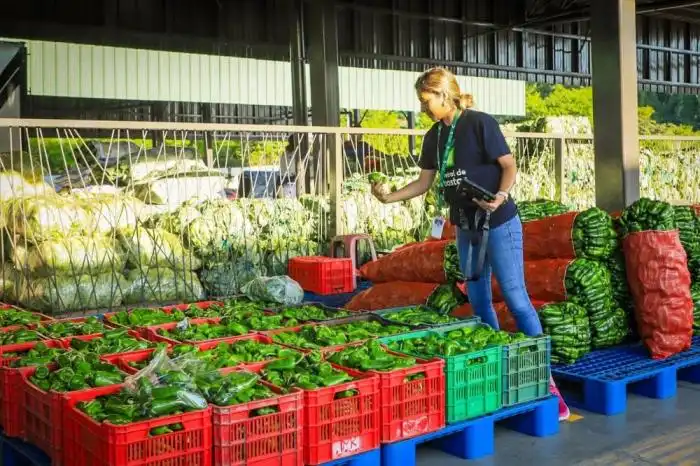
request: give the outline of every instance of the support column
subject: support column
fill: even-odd
[[[326,126],[338,128],[340,124],[339,83],[339,67],[336,0],[310,0],[306,5],[310,6],[309,31],[309,51],[312,120],[313,126]],[[330,238],[342,231],[340,204],[341,190],[343,175],[343,142],[341,133],[334,133],[316,139],[323,142],[314,153],[314,157],[322,169],[315,172],[327,174],[327,179],[322,179],[318,192],[329,194],[331,211],[329,233]]]
[[[288,0],[290,10],[289,14],[290,22],[290,54],[292,86],[292,103],[293,125],[304,126],[308,124],[308,115],[306,87],[305,49],[304,36],[303,7],[303,2],[300,0]]]
[[[636,11],[635,0],[592,0],[591,13],[593,106],[594,110],[595,183],[596,205],[608,211],[618,210],[637,200],[640,195],[640,183],[637,99],[636,28]]]
[[[415,156],[416,142],[416,138],[413,134],[408,137],[408,148],[410,156]],[[415,112],[411,111],[406,113],[407,119],[407,125],[408,129],[415,129]]]
[[[306,55],[304,17],[304,2],[300,0],[288,0],[289,10],[291,79],[292,77],[292,110],[293,124],[299,126],[308,126],[307,76],[305,64]],[[305,159],[309,156],[309,134],[295,133],[290,138],[288,150],[293,150],[296,179],[296,191],[298,196],[310,192],[310,180],[307,176],[310,166]]]

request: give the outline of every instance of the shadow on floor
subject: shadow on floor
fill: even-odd
[[[441,466],[523,466],[527,465],[548,466],[606,466],[633,465],[700,466],[700,386],[681,382],[677,397],[667,400],[653,400],[629,394],[627,412],[618,416],[607,417],[580,411],[583,419],[573,422],[562,422],[559,435],[550,438],[538,439],[513,432],[503,428],[497,428],[495,444],[496,454],[492,457],[476,461],[466,461],[426,447],[418,448],[417,466],[431,466],[437,464]]]

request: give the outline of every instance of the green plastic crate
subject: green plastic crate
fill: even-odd
[[[503,380],[502,384],[503,392],[503,398],[502,402],[504,407],[526,402],[549,396],[549,388],[551,353],[551,340],[549,336],[543,336],[512,344],[503,346]]]
[[[445,360],[446,387],[446,423],[454,423],[491,413],[496,411],[502,407],[502,346],[492,346],[476,352],[446,357],[436,356]],[[400,335],[381,338],[380,342],[387,344],[392,342],[425,337],[434,334],[443,334],[449,331],[466,326],[485,325],[476,320],[428,330],[423,330]],[[412,354],[411,356],[425,357],[424,356]]]

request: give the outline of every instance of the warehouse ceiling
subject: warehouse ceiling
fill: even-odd
[[[446,66],[464,75],[575,85],[589,85],[591,71],[590,0],[335,0],[337,7],[337,30],[339,57],[341,66],[418,71],[430,66]],[[7,2],[0,17],[0,36],[66,42],[279,60],[289,60],[293,0],[24,0],[20,2]],[[654,91],[700,93],[700,1],[678,0],[638,0],[637,22],[639,81],[642,88]],[[307,27],[304,36],[304,60],[315,40],[308,31],[308,10],[311,4],[307,1],[304,6]]]

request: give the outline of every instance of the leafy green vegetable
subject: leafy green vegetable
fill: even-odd
[[[538,313],[545,334],[550,335],[551,339],[552,362],[559,363],[573,363],[591,351],[591,327],[587,311],[581,306],[573,302],[566,301],[561,303],[549,304],[542,307]]]
[[[297,360],[288,360],[290,364],[284,367],[280,367],[281,364],[277,361],[273,361],[266,366],[262,373],[264,379],[276,386],[288,389],[295,387],[307,390],[313,390],[323,387],[327,387],[347,382],[352,381],[353,377],[341,370],[335,368],[328,362],[323,362],[320,354],[316,352],[312,352]],[[350,393],[341,392],[335,396],[338,398],[352,396]]]
[[[36,372],[30,377],[30,381],[35,385],[45,391],[53,390],[59,392],[66,392],[86,389],[92,387],[101,387],[121,383],[124,379],[124,375],[116,366],[102,362],[97,354],[93,353],[66,352],[55,358],[59,367],[55,370],[51,370],[46,366],[37,367]]]
[[[84,322],[61,321],[53,323],[48,322],[40,325],[37,327],[37,331],[44,335],[53,338],[59,338],[77,335],[88,335],[105,332],[105,325],[96,317],[92,316],[87,318],[86,318]]]
[[[362,371],[390,371],[398,369],[411,367],[416,364],[416,359],[408,356],[399,356],[388,353],[377,340],[370,340],[360,346],[352,346],[328,355],[327,360],[338,365]]]
[[[506,332],[497,331],[486,325],[466,326],[451,330],[443,334],[431,333],[428,336],[391,342],[386,346],[395,351],[427,358],[438,356],[451,356],[479,351],[491,345],[504,345],[527,340],[526,336],[521,333],[510,334]]]
[[[416,307],[398,310],[381,314],[381,317],[389,321],[406,325],[439,325],[457,322],[461,319],[437,312],[425,306],[416,306]]]

